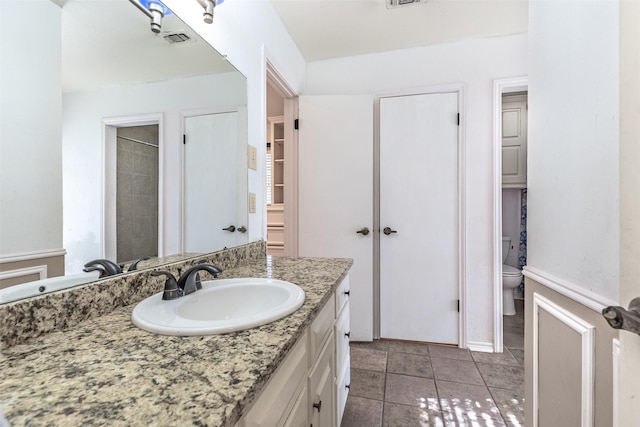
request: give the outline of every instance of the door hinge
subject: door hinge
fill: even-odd
[[[459,127],[460,123],[460,113],[457,113],[457,124]]]
[[[460,301],[458,298],[457,303],[457,312],[460,312]]]
[[[294,122],[294,129],[297,130],[299,129],[299,119],[295,119]]]
[[[183,145],[186,144],[186,134],[183,134]]]

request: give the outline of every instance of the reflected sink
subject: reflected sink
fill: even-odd
[[[25,283],[13,286],[0,290],[0,304],[16,301],[22,299],[73,287],[97,280],[101,273],[97,271],[91,271],[77,274],[48,278]]]
[[[147,331],[165,335],[185,336],[218,334],[243,330],[266,324],[284,317],[296,311],[303,303],[305,299],[304,291],[298,286],[292,283],[274,279],[253,278],[219,279],[202,282],[202,289],[177,299],[168,301],[162,300],[162,291],[140,302],[132,311],[132,322],[138,327]]]

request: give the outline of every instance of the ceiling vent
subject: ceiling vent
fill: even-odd
[[[167,33],[162,35],[165,41],[166,41],[171,44],[183,43],[188,42],[192,42],[196,41],[189,36],[189,35],[184,32],[175,32]]]
[[[386,0],[386,4],[388,9],[401,7],[404,6],[418,4],[424,4],[428,1],[426,0]]]

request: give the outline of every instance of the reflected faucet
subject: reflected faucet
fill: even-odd
[[[127,270],[127,272],[129,272],[137,270],[137,269],[139,262],[147,260],[148,260],[151,258],[148,256],[146,257],[139,258],[133,261],[129,266]]]
[[[105,259],[97,259],[86,263],[84,267],[83,271],[87,272],[94,271],[100,271],[100,277],[104,277],[122,273],[121,267],[115,263],[109,260]]]

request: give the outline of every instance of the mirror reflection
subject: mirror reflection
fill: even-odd
[[[126,266],[138,258],[151,257],[149,261],[141,261],[137,268],[144,268],[205,252],[210,252],[247,243],[246,178],[246,78],[170,11],[164,15],[159,33],[151,32],[149,18],[127,0],[34,0],[3,7],[3,13],[25,20],[15,28],[33,28],[35,24],[44,33],[25,35],[32,38],[19,47],[39,50],[36,56],[46,54],[53,70],[57,62],[62,72],[59,80],[49,72],[47,89],[55,102],[56,91],[61,105],[61,120],[48,126],[44,132],[47,145],[60,144],[61,167],[47,171],[51,183],[62,181],[61,188],[52,187],[46,196],[54,200],[51,211],[42,215],[42,226],[30,227],[29,218],[4,209],[12,200],[2,200],[0,260],[0,288],[52,276],[81,274],[90,260],[105,259]],[[31,199],[42,198],[43,188],[20,185],[21,177],[17,166],[15,175],[2,172],[2,199],[6,190],[25,191]],[[23,100],[33,99],[46,100],[46,95],[36,83],[17,82],[22,89],[19,95]],[[2,71],[6,72],[8,64],[30,56],[6,53],[7,36],[2,32]],[[2,146],[3,155],[18,152],[17,143],[3,133]],[[61,230],[61,238],[43,239],[43,229]],[[3,89],[3,104],[19,96]],[[35,228],[32,244],[25,243],[26,230]],[[47,264],[46,258],[57,258],[44,272],[34,266]],[[37,69],[30,68],[22,78],[33,80]],[[45,38],[58,43],[58,50],[40,42]],[[21,112],[26,116],[39,107],[33,105]],[[33,66],[25,59],[23,69]],[[34,13],[42,22],[32,22]],[[57,212],[56,203],[61,204],[62,213]],[[6,231],[15,227],[14,235]]]

